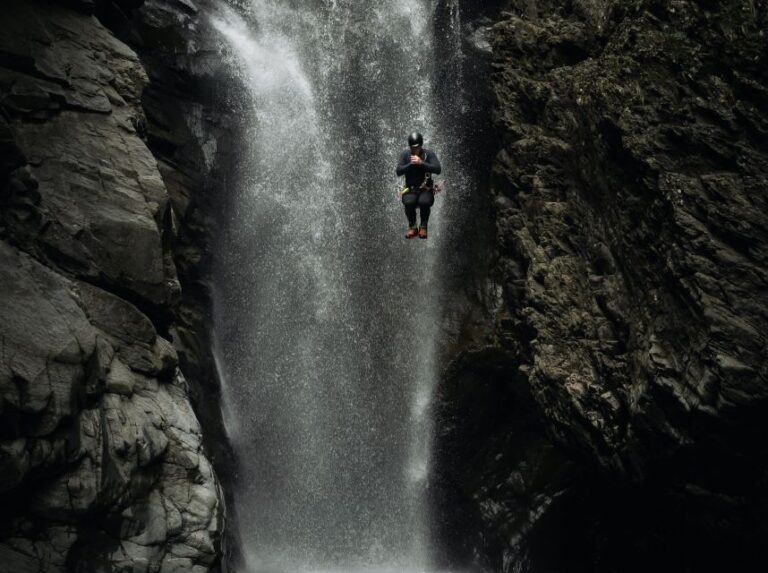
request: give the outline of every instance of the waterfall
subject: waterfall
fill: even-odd
[[[409,131],[420,130],[450,173],[452,161],[440,151],[446,136],[440,133],[431,99],[434,82],[433,0],[251,0],[234,9],[224,5],[212,18],[226,57],[246,91],[241,179],[216,249],[214,296],[215,355],[222,379],[225,423],[238,461],[233,494],[244,573],[314,571],[422,571],[429,568],[430,526],[426,493],[431,433],[429,409],[435,382],[442,293],[437,267],[448,230],[445,199],[438,196],[430,222],[430,239],[407,241],[402,237],[407,224],[396,190],[395,161]]]

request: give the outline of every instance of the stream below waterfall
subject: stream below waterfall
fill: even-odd
[[[460,61],[459,1],[448,2],[453,19],[448,30],[456,54],[437,54],[434,21],[438,0],[254,0],[223,5],[210,19],[221,36],[222,54],[245,90],[240,178],[217,245],[214,290],[215,353],[222,382],[224,422],[236,457],[229,528],[236,528],[240,573],[319,571],[429,571],[433,543],[427,495],[431,438],[430,403],[438,374],[437,361],[444,291],[441,278],[451,220],[461,208],[464,173],[447,123],[453,111],[435,100],[437,57]],[[452,184],[435,202],[428,240],[405,241],[406,220],[396,189],[395,162],[409,131],[424,132],[427,148],[435,149]],[[444,86],[455,92],[455,106],[461,107],[462,85]]]

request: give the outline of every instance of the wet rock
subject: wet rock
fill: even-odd
[[[178,356],[165,331],[178,306],[179,286],[171,253],[173,226],[169,224],[170,202],[156,161],[140,136],[145,119],[140,100],[148,78],[136,54],[91,16],[101,5],[70,7],[53,2],[11,2],[0,9],[11,25],[0,30],[0,256],[0,554],[2,570],[88,573],[107,569],[156,572],[179,564],[172,547],[185,546],[187,570],[212,571],[220,556],[222,499],[216,477],[203,449],[201,428],[189,402],[188,386],[178,368]]]
[[[221,418],[219,377],[213,355],[211,294],[212,248],[218,224],[231,207],[233,181],[242,162],[240,157],[242,88],[221,60],[219,35],[212,30],[208,16],[220,7],[209,0],[190,2],[145,2],[130,13],[128,20],[111,22],[112,29],[135,48],[151,80],[142,99],[146,117],[145,131],[148,145],[156,159],[171,202],[163,224],[174,232],[173,260],[182,288],[181,303],[165,338],[172,342],[175,356],[166,356],[171,363],[176,359],[184,374],[195,409],[205,430],[203,437],[206,450],[224,480],[233,474],[234,464]],[[195,454],[178,459],[180,469],[198,463]]]
[[[89,281],[106,284],[150,305],[171,305],[179,292],[174,266],[166,263],[163,230],[159,225],[167,205],[167,196],[153,156],[136,134],[136,126],[144,121],[139,99],[148,79],[135,54],[94,20],[53,5],[40,8],[36,3],[12,2],[4,7],[5,16],[19,24],[12,31],[6,29],[0,42],[7,56],[8,66],[2,70],[4,96],[3,107],[11,118],[10,130],[20,155],[30,161],[29,178],[35,181],[35,201],[26,201],[22,191],[11,185],[11,193],[4,199],[3,224],[22,248],[55,267]]]
[[[18,425],[5,428],[0,442],[6,531],[17,532],[16,539],[37,531],[35,568],[45,563],[48,571],[58,571],[45,552],[88,554],[87,563],[118,562],[118,554],[136,566],[159,567],[166,558],[165,545],[203,530],[206,541],[187,556],[199,563],[212,564],[215,559],[214,541],[218,533],[219,494],[214,474],[202,451],[200,428],[178,372],[170,383],[158,382],[124,364],[120,354],[131,345],[145,347],[147,338],[156,333],[138,330],[132,340],[124,327],[120,339],[101,329],[106,323],[91,318],[89,303],[117,297],[65,278],[4,243],[0,243],[0,286],[9,297],[2,307],[4,328],[3,380],[4,404],[16,403]],[[48,529],[59,520],[82,521],[80,528],[99,528],[115,541],[122,539],[118,553],[87,536],[73,534],[55,548]],[[34,394],[22,391],[21,374],[32,379],[28,384],[44,387],[47,400],[33,401]],[[81,401],[89,374],[105,377],[104,385],[91,391],[90,402]],[[17,494],[29,476],[44,481],[21,497]],[[7,536],[0,544],[4,551],[15,555],[19,548]],[[166,507],[184,507],[179,520],[179,511],[168,517]],[[105,341],[120,342],[114,355]],[[99,356],[113,356],[107,369]],[[36,319],[46,326],[39,332],[34,329]],[[13,437],[16,432],[31,435],[34,439]],[[46,385],[41,385],[39,372],[45,373]],[[186,460],[180,473],[177,460]],[[4,421],[14,416],[4,411]],[[79,296],[88,289],[88,297]]]
[[[768,298],[765,272],[768,219],[759,183],[768,176],[764,112],[766,85],[766,8],[733,1],[715,3],[593,0],[566,4],[544,1],[509,2],[489,33],[494,59],[492,80],[497,97],[496,126],[502,142],[491,174],[497,223],[498,273],[505,299],[496,321],[498,350],[508,354],[507,383],[527,386],[538,415],[525,426],[532,443],[485,456],[478,471],[490,476],[492,486],[467,481],[460,497],[471,500],[461,513],[483,524],[483,537],[466,550],[492,556],[485,566],[504,571],[573,571],[629,571],[690,567],[711,571],[737,566],[746,570],[765,560],[764,504],[768,454],[758,436],[766,433],[766,337]],[[519,456],[553,446],[574,465],[566,493],[544,509],[536,527],[509,525],[513,517],[498,519],[499,507],[519,497]],[[549,499],[563,475],[547,469],[530,495]],[[557,522],[594,533],[575,544],[558,534]],[[482,443],[502,441],[509,424],[502,421],[482,434]],[[556,563],[540,541],[549,538],[564,558]],[[712,495],[695,495],[691,484]]]

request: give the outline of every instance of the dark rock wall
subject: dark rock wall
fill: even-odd
[[[147,144],[157,160],[171,202],[175,232],[171,248],[182,290],[170,332],[183,371],[189,383],[191,401],[203,428],[203,443],[220,479],[229,516],[236,510],[230,499],[230,479],[238,469],[229,446],[222,419],[219,376],[213,354],[212,325],[212,295],[209,277],[212,270],[212,254],[218,227],[227,222],[231,208],[233,182],[240,180],[242,130],[245,126],[240,119],[249,104],[238,78],[231,75],[232,67],[222,64],[221,45],[208,17],[216,12],[219,3],[202,0],[169,3],[162,0],[146,0],[136,7],[134,2],[123,2],[121,6],[97,6],[96,14],[121,38],[135,48],[150,80],[142,99],[147,121]],[[222,542],[223,568],[238,555],[237,531],[228,528]]]
[[[505,303],[496,318],[496,338],[488,348],[463,352],[446,373],[438,408],[438,465],[447,532],[459,561],[473,561],[492,571],[546,571],[749,570],[766,561],[768,476],[766,328],[768,324],[766,181],[768,177],[767,3],[747,1],[509,1],[489,31],[494,59],[492,80],[496,95],[496,128],[502,142],[491,175],[497,227],[497,276]]]
[[[192,400],[205,431],[204,441],[216,467],[225,475],[231,471],[233,462],[224,432],[220,408],[220,387],[212,351],[210,274],[212,250],[218,224],[225,220],[230,203],[230,182],[238,179],[239,161],[238,146],[242,139],[240,118],[243,104],[239,83],[222,63],[220,48],[208,18],[215,8],[207,1],[169,3],[157,0],[147,0],[138,8],[108,11],[102,6],[96,14],[136,51],[149,77],[149,84],[143,93],[142,102],[146,118],[146,143],[155,157],[171,203],[174,230],[171,251],[182,289],[179,304],[174,313],[170,333],[179,355],[181,368],[189,380]]]
[[[206,321],[201,271],[206,249],[196,238],[207,233],[208,223],[196,213],[197,201],[217,148],[202,106],[155,104],[172,83],[144,92],[149,79],[136,53],[99,22],[93,11],[112,27],[128,26],[135,12],[111,3],[54,3],[12,1],[2,4],[3,26],[0,32],[0,316],[0,571],[109,571],[209,571],[219,563],[223,503],[183,372],[192,374],[199,403],[209,399],[206,416],[218,421],[217,395],[201,396],[215,383],[209,347],[200,326]],[[149,3],[140,15],[150,21],[141,32],[161,30],[163,11],[179,27],[180,11]],[[165,151],[153,156],[146,142]],[[169,36],[159,33],[151,37],[159,44]],[[191,3],[183,3],[190,14],[196,11]],[[207,144],[208,158],[198,151]]]

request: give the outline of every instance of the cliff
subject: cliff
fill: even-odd
[[[206,451],[184,373],[193,375],[192,391],[200,402],[206,383],[213,386],[212,362],[201,325],[206,319],[199,279],[205,250],[189,236],[206,233],[206,221],[198,215],[190,189],[199,195],[207,165],[192,153],[207,136],[205,119],[199,118],[197,131],[178,119],[185,108],[158,121],[160,106],[141,99],[163,91],[162,84],[145,92],[149,78],[137,54],[93,16],[132,35],[133,42],[160,58],[164,14],[177,29],[185,11],[195,13],[192,3],[168,9],[149,2],[137,15],[130,4],[18,2],[3,5],[4,27],[0,37],[0,218],[0,274],[2,341],[0,357],[0,489],[2,512],[0,531],[0,569],[4,571],[155,571],[207,571],[218,567],[223,514],[222,495],[208,455],[217,436],[213,422]],[[167,145],[159,163],[148,147],[172,140],[178,145]],[[214,393],[205,414],[218,420],[218,403]],[[148,120],[144,109],[157,111]]]
[[[447,86],[462,64],[476,95],[449,132],[469,143],[463,156],[483,178],[468,205],[473,214],[452,240],[448,333],[459,341],[441,348],[449,355],[436,406],[435,496],[444,564],[507,572],[753,570],[766,559],[768,499],[766,324],[768,320],[766,182],[768,170],[767,4],[743,0],[572,0],[497,0],[465,8],[467,60],[438,62]],[[2,7],[5,25],[0,33],[0,556],[0,571],[216,571],[222,554],[223,496],[213,468],[235,470],[224,437],[210,333],[209,250],[217,217],[227,209],[226,187],[237,175],[237,85],[224,80],[202,13],[208,3],[189,0],[8,1]],[[452,25],[455,3],[439,3],[436,26]],[[452,106],[455,94],[435,86],[436,102]],[[494,127],[484,122],[492,95]],[[493,95],[483,91],[489,69]]]
[[[768,171],[766,4],[761,2],[580,1],[563,3],[540,1],[508,2],[487,31],[492,48],[496,130],[501,139],[491,178],[497,229],[495,279],[503,290],[503,306],[495,316],[496,334],[486,348],[465,351],[448,367],[440,393],[437,461],[449,535],[462,557],[492,571],[547,571],[748,570],[764,560],[768,460],[763,440],[768,424],[766,337],[768,298],[766,263],[768,221],[764,189]]]

